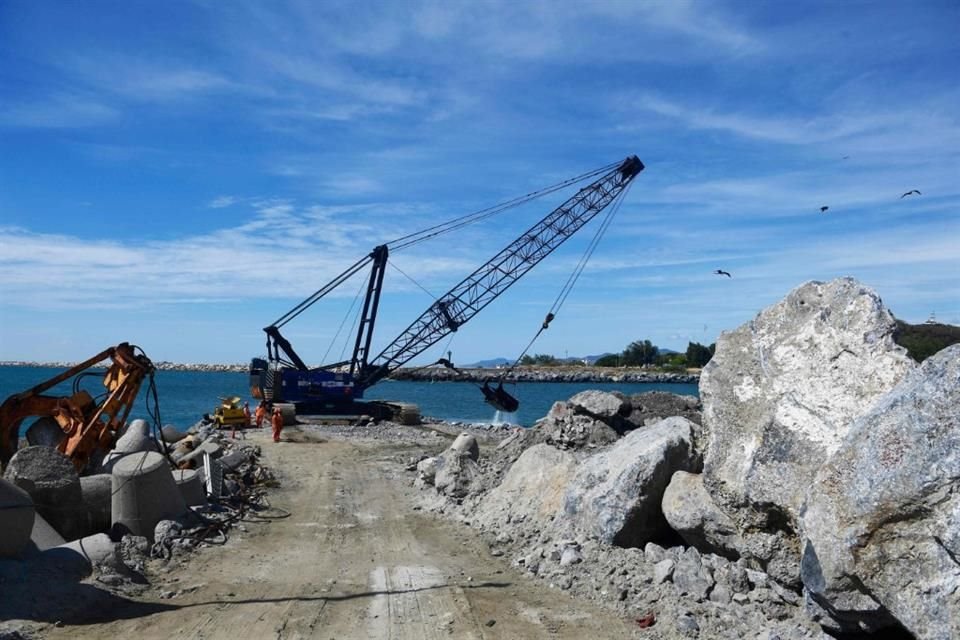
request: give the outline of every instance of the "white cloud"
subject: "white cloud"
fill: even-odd
[[[214,199],[208,203],[208,207],[216,209],[230,207],[238,202],[238,197],[222,195]]]

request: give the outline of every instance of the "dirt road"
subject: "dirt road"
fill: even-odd
[[[229,638],[359,638],[409,640],[440,638],[624,638],[637,635],[637,626],[613,613],[573,599],[561,591],[523,576],[504,558],[492,557],[484,544],[468,529],[413,510],[411,479],[396,461],[405,449],[396,444],[321,439],[310,433],[294,429],[284,431],[290,441],[274,444],[261,435],[265,463],[281,473],[283,486],[270,492],[271,503],[292,513],[289,518],[263,523],[246,523],[246,532],[234,529],[226,546],[203,549],[184,563],[155,578],[153,587],[135,601],[122,600],[109,615],[113,622],[74,621],[46,632],[48,638]],[[169,592],[183,593],[168,599]]]

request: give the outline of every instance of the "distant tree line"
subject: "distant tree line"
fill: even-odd
[[[953,344],[960,343],[960,327],[932,322],[914,325],[897,320],[894,341],[908,350],[908,355],[916,361],[921,362],[930,356],[944,348]]]
[[[686,353],[663,352],[649,340],[633,341],[619,354],[611,354],[598,359],[595,364],[599,366],[611,367],[630,366],[657,366],[668,369],[679,368],[697,368],[702,367],[709,362],[715,351],[715,343],[708,346],[693,342],[688,343]]]
[[[714,356],[715,344],[707,346],[698,343],[690,342],[685,353],[663,352],[649,340],[631,342],[621,353],[606,355],[596,360],[595,365],[603,367],[640,366],[655,366],[668,369],[702,368]],[[522,366],[554,366],[576,364],[581,364],[575,361],[560,359],[548,354],[523,355],[520,361]]]

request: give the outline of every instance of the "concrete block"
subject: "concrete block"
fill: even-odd
[[[0,512],[3,518],[3,525],[0,529],[0,557],[17,557],[25,550],[30,541],[35,519],[35,511],[33,501],[27,492],[12,483],[5,480],[0,480]]]
[[[37,514],[34,520],[34,524],[30,536],[30,540],[35,546],[37,550],[42,551],[65,544],[66,540],[41,516]]]
[[[450,449],[459,453],[467,455],[476,462],[479,458],[479,446],[475,437],[471,434],[464,432],[459,435],[450,446]]]
[[[79,539],[44,551],[41,555],[44,561],[55,564],[59,569],[77,573],[81,575],[89,574],[93,567],[104,565],[113,567],[116,563],[116,545],[107,534],[101,533]]]
[[[157,452],[140,452],[125,456],[114,467],[112,477],[112,524],[124,533],[152,537],[156,523],[163,519],[174,519],[186,511],[187,507],[164,457]]]
[[[42,417],[35,421],[26,432],[26,438],[29,445],[34,446],[38,446],[57,447],[66,436],[59,424],[53,417]]]
[[[97,474],[80,478],[82,490],[82,498],[83,510],[89,534],[108,531],[111,525],[112,493],[112,474]]]
[[[78,474],[71,461],[53,448],[42,446],[29,446],[20,450],[11,458],[4,477],[30,494],[37,512],[68,540],[83,534],[83,528],[76,525],[76,510],[81,503],[82,491]]]
[[[162,428],[161,433],[162,439],[167,443],[175,443],[184,439],[188,435],[184,432],[180,431],[172,425],[167,425]]]
[[[249,451],[239,450],[224,456],[219,459],[220,464],[228,471],[232,471],[237,469],[243,464],[250,460],[250,455]]]
[[[196,470],[190,469],[173,471],[174,480],[184,499],[185,503],[189,506],[205,505],[207,502],[203,476]]]
[[[136,419],[131,422],[116,443],[113,450],[105,456],[101,471],[103,473],[112,473],[113,466],[123,457],[131,453],[153,451],[158,451],[158,443],[151,437],[150,428],[146,421],[141,419]]]
[[[197,466],[202,466],[204,453],[209,454],[212,459],[219,458],[222,454],[221,446],[213,442],[208,441],[201,444],[191,452],[185,455],[177,461],[177,465],[190,464]]]

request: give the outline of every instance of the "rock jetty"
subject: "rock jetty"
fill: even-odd
[[[631,398],[594,391],[558,403],[534,427],[479,446],[479,456],[448,448],[414,468],[425,506],[482,532],[494,556],[505,556],[536,578],[618,609],[659,638],[829,638],[848,633],[928,640],[960,639],[960,345],[947,347],[918,366],[893,339],[895,320],[875,292],[851,278],[807,283],[742,326],[719,337],[715,356],[702,373],[700,400],[677,398],[666,415],[644,410],[646,393]]]
[[[506,382],[568,382],[591,383],[696,383],[699,379],[699,373],[672,373],[640,368],[572,367],[519,367],[510,372]],[[423,381],[459,381],[482,382],[488,380],[497,380],[505,372],[500,369],[466,368],[458,373],[445,368],[436,367],[399,369],[391,374],[390,378],[396,380]]]

